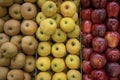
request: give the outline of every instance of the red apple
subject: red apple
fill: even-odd
[[[87,8],[90,7],[91,1],[92,0],[80,0],[81,2],[81,4],[83,8]]]
[[[83,34],[82,37],[82,42],[85,47],[91,47],[92,45],[92,41],[93,37],[92,34]]]
[[[103,38],[99,37],[95,37],[92,41],[92,44],[93,50],[99,53],[102,53],[104,50],[105,52],[105,50],[107,47],[107,41]]]
[[[92,32],[93,36],[98,37],[104,37],[104,36],[106,32],[106,26],[103,24],[94,24],[92,27]]]
[[[120,80],[116,77],[110,77],[109,80]]]
[[[81,16],[83,20],[87,20],[91,19],[91,15],[93,10],[91,9],[93,8],[88,8],[86,9],[82,9],[81,12]]]
[[[108,80],[107,77],[108,79],[106,72],[103,70],[93,70],[91,74],[92,78],[92,80]]]
[[[96,9],[92,12],[91,16],[91,20],[92,18],[93,23],[100,24],[98,23],[103,23],[106,17],[106,10],[104,9]]]
[[[107,5],[106,9],[108,17],[113,17],[117,18],[119,13],[119,4],[117,2],[111,1],[113,2],[109,2]]]
[[[119,23],[117,19],[113,18],[108,18],[106,24],[108,30],[113,31],[117,31],[118,29],[118,27]]]
[[[82,55],[84,60],[89,60],[90,58],[91,53],[93,52],[92,49],[93,48],[83,48],[82,51]]]
[[[119,23],[118,29],[119,30],[117,30],[120,35],[120,25]]]
[[[106,55],[107,60],[117,62],[119,60],[120,56],[120,51],[116,48],[110,49],[112,48],[108,48],[106,51],[105,55]]]
[[[82,68],[83,72],[88,74],[92,72],[93,69],[91,65],[90,61],[84,60],[82,63]]]
[[[92,3],[95,8],[104,8],[106,6],[107,0],[92,0]]]
[[[113,77],[118,77],[120,74],[120,65],[118,63],[114,62],[111,62],[107,63],[107,64],[105,69],[108,75],[108,76]]]
[[[92,26],[92,22],[89,20],[86,20],[82,21],[82,27],[81,25],[82,29],[82,32],[85,33],[90,33],[91,31]]]
[[[91,64],[93,68],[98,69],[102,69],[105,65],[107,61],[104,54],[92,53],[90,59]]]
[[[112,48],[116,48],[118,45],[120,37],[119,33],[117,32],[109,31],[111,32],[107,32],[105,36],[106,41],[107,39],[108,47]]]
[[[91,75],[87,74],[83,74],[82,80],[92,80]]]

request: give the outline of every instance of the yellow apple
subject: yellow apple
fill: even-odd
[[[64,57],[65,56],[67,52],[66,53],[66,48],[64,44],[62,43],[55,43],[54,45],[53,43],[52,50],[52,55],[55,57]]]
[[[37,0],[37,4],[39,8],[41,8],[43,4],[47,1],[49,0]]]
[[[41,21],[45,20],[46,18],[44,14],[42,13],[44,12],[39,12],[38,14],[37,12],[36,20],[37,24],[39,24],[40,26]]]
[[[66,43],[66,45],[67,51],[71,54],[78,54],[81,48],[81,45],[78,39],[74,38],[69,39]]]
[[[45,71],[49,70],[50,68],[51,62],[49,58],[47,57],[39,57],[36,62],[36,66],[38,70]]]
[[[75,14],[71,17],[76,23],[78,20],[78,13],[76,11]]]
[[[82,80],[82,76],[80,72],[76,70],[70,70],[67,72],[67,76],[68,80]]]
[[[78,26],[76,23],[75,28],[72,32],[67,33],[67,36],[70,38],[76,38],[80,36],[80,29],[79,24]]]
[[[39,72],[36,77],[35,80],[51,80],[52,78],[49,72]]]
[[[65,42],[67,38],[67,34],[63,31],[61,29],[57,28],[55,32],[52,36],[53,41],[58,42]]]
[[[37,51],[40,56],[48,56],[51,52],[51,46],[49,42],[40,42],[38,45]]]
[[[57,13],[58,13],[62,12],[60,10],[61,5],[63,2],[63,0],[57,0],[55,1],[57,8]]]
[[[65,63],[63,59],[61,58],[54,58],[51,63],[51,67],[54,72],[62,72],[65,68]]]
[[[36,35],[37,39],[41,41],[48,41],[50,39],[50,35],[44,34],[43,32],[40,28],[40,26],[37,30]]]
[[[64,18],[62,18],[60,22],[60,28],[65,32],[70,32],[74,30],[75,26],[75,22],[72,18],[66,17]]]
[[[69,54],[66,58],[65,61],[68,68],[72,69],[76,69],[80,68],[80,59],[77,55],[73,55]]]
[[[57,73],[56,72],[53,76],[52,80],[67,80],[67,77],[65,73],[61,72]]]
[[[48,19],[43,20],[40,25],[40,28],[42,32],[48,35],[51,35],[55,33],[57,26],[57,25],[54,19],[50,18],[46,18]]]
[[[78,7],[79,6],[80,0],[65,0],[67,1],[71,1]]]

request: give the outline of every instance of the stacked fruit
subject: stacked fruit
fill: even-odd
[[[60,0],[50,1],[46,1],[38,0],[38,4],[41,11],[37,14],[36,19],[37,24],[38,22],[39,28],[37,29],[36,36],[39,41],[38,48],[37,47],[38,58],[36,61],[36,66],[38,70],[36,78],[36,80],[81,80],[80,66],[80,57],[79,59],[80,52],[80,48],[81,48],[79,40],[80,29],[78,24],[78,15],[77,8],[79,1],[80,0],[76,0],[75,4],[70,0],[64,1]]]
[[[81,0],[81,4],[83,9],[81,10],[82,24],[82,42],[84,46],[84,47],[82,50],[82,54],[84,59],[82,63],[82,68],[84,73],[83,76],[83,80],[120,80],[120,56],[119,43],[120,38],[119,31],[120,28],[119,23],[119,18],[120,4],[119,0]]]

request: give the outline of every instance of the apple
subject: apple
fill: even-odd
[[[57,11],[57,7],[55,3],[56,2],[51,1],[47,1],[42,5],[41,10],[46,17],[50,17],[54,15],[55,15],[55,14]]]
[[[10,18],[10,16],[8,15],[6,15],[3,17],[1,18],[5,21],[8,21]]]
[[[40,56],[48,56],[51,52],[51,46],[49,42],[40,42],[38,45],[37,51]]]
[[[63,0],[57,0],[55,1],[57,8],[57,13],[61,13],[61,12],[60,8],[62,3],[63,3]]]
[[[55,33],[57,26],[57,25],[54,19],[50,18],[46,18],[48,19],[43,20],[40,25],[40,28],[42,32],[48,35],[51,35]]]
[[[27,2],[34,3],[38,0],[24,0],[24,2]]]
[[[60,28],[65,32],[70,32],[74,30],[75,26],[75,22],[72,18],[66,17],[65,17],[61,19],[60,24]]]
[[[36,65],[37,69],[42,71],[46,71],[50,69],[51,62],[49,58],[47,57],[39,57],[36,61]]]
[[[39,26],[41,22],[42,21],[46,19],[46,16],[42,13],[44,12],[38,12],[36,16],[36,21]]]
[[[52,55],[55,57],[64,57],[65,56],[67,52],[66,53],[66,48],[64,44],[62,43],[56,43],[52,45],[52,48],[51,52],[52,50]]]
[[[74,3],[76,6],[77,8],[79,6],[80,0],[67,0],[65,1],[70,1]]]
[[[47,1],[49,0],[37,0],[37,4],[39,8],[41,8],[43,4]]]
[[[80,44],[81,46],[81,44],[76,38],[73,38],[69,39],[66,43],[66,47],[67,51],[71,54],[78,54],[81,48]]]
[[[11,20],[6,21],[4,25],[4,31],[7,35],[12,36],[16,35],[20,33],[20,22],[19,21],[14,19],[9,19]]]
[[[104,52],[107,47],[107,41],[103,38],[99,37],[96,37],[92,40],[92,44],[93,50],[99,53],[100,53]]]
[[[31,80],[32,79],[30,73],[24,72],[24,80]]]
[[[106,41],[107,39],[108,47],[113,48],[117,47],[120,39],[119,37],[119,33],[118,32],[110,31],[106,33],[105,37]]]
[[[75,14],[71,17],[77,24],[78,18],[78,13],[76,11]]]
[[[23,3],[23,0],[14,0],[15,3],[19,3],[19,4]]]
[[[14,0],[0,0],[0,5],[3,7],[8,7],[12,5],[13,3],[14,5]]]
[[[52,80],[67,80],[67,77],[65,73],[61,72],[57,73],[56,72],[53,76]]]
[[[21,14],[24,19],[32,19],[36,16],[37,12],[36,6],[31,3],[27,2],[25,4],[24,2],[21,6]]]
[[[112,1],[114,2],[109,2],[106,7],[106,9],[108,17],[113,17],[117,18],[119,13],[119,3]]]
[[[18,19],[18,20],[22,19],[21,10],[20,12],[21,8],[21,5],[16,3],[14,4],[13,5],[9,7],[9,15],[14,19]]]
[[[61,58],[54,58],[51,63],[51,69],[55,72],[62,72],[65,68],[65,63],[63,59]]]
[[[50,39],[50,35],[48,35],[44,33],[43,32],[40,28],[41,27],[39,27],[36,32],[36,38],[40,41],[48,41]]]
[[[74,15],[77,9],[75,4],[73,2],[69,1],[66,1],[62,3],[60,8],[61,12],[62,15],[66,17],[70,17]]]
[[[73,55],[69,54],[66,58],[65,61],[67,67],[71,69],[76,69],[80,68],[80,59],[77,55]]]
[[[104,37],[106,32],[106,26],[103,24],[93,24],[92,29],[92,33],[94,37]]]
[[[83,48],[82,51],[82,55],[84,60],[89,60],[91,55],[93,51],[92,48]]]
[[[0,80],[6,80],[7,79],[7,75],[9,71],[10,70],[6,67],[0,67]]]
[[[39,72],[35,78],[35,80],[51,80],[52,78],[49,72]]]
[[[4,30],[3,29],[5,21],[1,18],[0,19],[0,32],[1,34]]]
[[[82,9],[81,12],[81,16],[83,20],[90,20],[91,19],[91,15],[93,10],[92,8],[84,8],[86,9]]]
[[[77,70],[68,70],[67,75],[68,80],[82,80],[82,74]]]
[[[116,77],[110,77],[109,80],[120,80]]]
[[[106,10],[104,9],[94,9],[91,15],[92,22],[97,24],[102,23],[103,23],[106,17]]]
[[[82,2],[80,2],[83,8],[87,8],[90,7],[91,3],[91,0],[79,0]]]
[[[0,14],[1,12],[0,17],[2,17],[6,16],[7,12],[7,8],[5,7],[0,6]]]
[[[54,42],[65,42],[67,39],[67,34],[63,31],[61,29],[57,28],[55,32],[52,36],[52,38]]]
[[[2,67],[6,67],[10,65],[10,61],[11,59],[10,58],[6,58],[3,54],[0,53],[0,66]]]
[[[107,0],[92,0],[92,3],[95,8],[105,8],[107,3]]]
[[[90,61],[92,67],[96,69],[102,69],[105,65],[107,61],[105,55],[103,54],[99,54],[95,52],[91,54]]]
[[[92,80],[91,75],[87,74],[83,74],[82,80]]]
[[[26,36],[34,35],[35,31],[36,33],[37,28],[37,24],[32,20],[24,20],[21,24],[21,31],[23,35],[28,35]]]

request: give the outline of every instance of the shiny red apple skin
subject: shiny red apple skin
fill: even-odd
[[[92,53],[90,58],[91,66],[96,69],[102,69],[105,65],[107,61],[104,54],[94,53],[96,52]]]
[[[108,78],[108,77],[105,71],[101,69],[99,70],[93,70],[91,74],[92,78],[92,80],[107,80]]]
[[[92,41],[92,46],[94,51],[100,53],[102,53],[104,50],[105,52],[105,50],[107,47],[107,41],[103,38],[99,37],[95,37]]]
[[[109,77],[118,77],[120,73],[120,65],[118,63],[114,62],[110,62],[108,63],[107,63],[105,68],[106,72],[107,73]]]
[[[107,41],[108,47],[112,48],[116,48],[118,45],[120,38],[120,36],[118,32],[112,31],[108,31],[110,32],[106,32],[105,38]]]
[[[117,2],[113,1],[108,3],[107,4],[106,9],[108,17],[112,17],[117,18],[119,13],[119,4]]]
[[[91,65],[90,61],[84,60],[82,63],[82,68],[84,73],[89,74],[91,73],[93,69]]]
[[[113,62],[117,62],[119,60],[120,56],[120,52],[117,48],[113,48],[112,50],[112,48],[108,48],[106,51],[105,55],[106,55],[107,60]]]
[[[89,20],[86,20],[82,21],[82,27],[81,25],[82,29],[82,32],[85,33],[90,33],[91,31],[92,26],[92,22]]]
[[[118,29],[119,24],[118,19],[112,18],[108,18],[106,22],[107,29],[110,31],[117,31]]]
[[[92,46],[92,41],[93,37],[92,34],[85,34],[85,32],[82,36],[82,42],[84,46],[88,48]]]
[[[81,12],[81,16],[83,20],[90,20],[91,18],[92,10],[93,12],[92,8],[88,8],[86,9],[82,9]]]
[[[104,9],[94,9],[91,15],[92,22],[98,24],[103,23],[106,17],[106,10]]]
[[[103,24],[93,24],[92,28],[92,32],[93,36],[98,37],[104,37],[104,36],[106,32],[106,26]]]
[[[82,2],[80,2],[83,8],[89,8],[91,4],[91,0],[79,0]]]
[[[90,58],[91,53],[93,52],[92,48],[83,48],[82,51],[82,55],[84,60],[89,60]]]
[[[82,80],[92,80],[91,75],[89,74],[83,74]]]
[[[92,0],[92,3],[95,8],[105,8],[107,1],[108,0]]]

